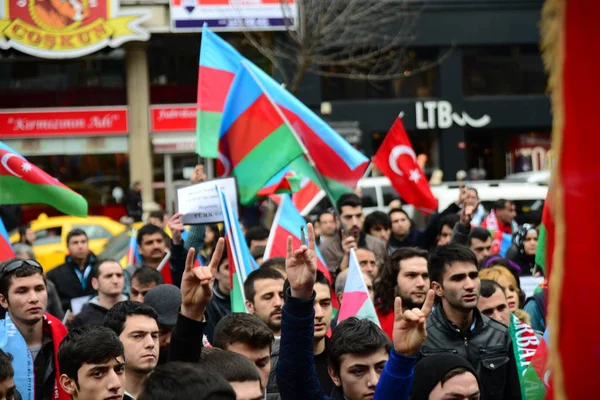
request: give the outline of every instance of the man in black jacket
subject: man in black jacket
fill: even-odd
[[[118,262],[114,260],[103,260],[95,263],[92,269],[92,278],[91,283],[93,287],[99,294],[94,297],[84,306],[82,310],[74,319],[71,325],[70,329],[80,326],[87,325],[102,325],[105,317],[109,310],[116,304],[121,301],[127,300],[127,297],[122,294],[124,286],[124,273],[122,268]]]
[[[80,229],[73,229],[67,236],[67,246],[69,253],[66,257],[66,262],[48,272],[47,278],[55,284],[64,311],[71,310],[71,300],[80,297],[93,295],[95,291],[91,284],[92,274],[92,265],[97,257],[89,250],[87,233]]]
[[[450,244],[438,248],[430,255],[428,268],[432,287],[439,300],[437,306],[427,320],[427,338],[422,349],[423,357],[446,352],[460,355],[468,360],[474,367],[482,383],[482,397],[489,400],[521,398],[519,379],[514,358],[511,339],[505,326],[481,314],[477,309],[480,287],[477,259],[472,251],[461,245]]]

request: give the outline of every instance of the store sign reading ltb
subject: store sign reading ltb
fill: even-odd
[[[490,116],[486,114],[477,119],[472,118],[465,112],[460,113],[454,112],[451,104],[447,101],[426,101],[422,102],[416,102],[416,125],[417,129],[446,129],[451,127],[454,123],[462,127],[469,126],[475,128],[480,128],[488,125],[491,121]]]

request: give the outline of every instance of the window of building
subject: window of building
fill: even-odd
[[[547,86],[547,77],[545,73],[539,50],[536,45],[518,45],[513,46],[490,46],[464,49],[463,68],[463,91],[465,96],[490,95],[513,95],[544,94]]]
[[[148,52],[150,81],[151,87],[151,104],[172,104],[193,103],[197,102],[197,92],[199,55],[201,39],[201,35],[197,33],[191,34],[163,34],[153,35]],[[243,33],[222,33],[218,34],[233,46],[243,55],[251,61],[270,73],[270,64],[266,58],[260,54],[257,50],[244,40]]]
[[[41,59],[23,54],[14,50],[0,51],[0,83],[0,108],[84,106],[121,105],[126,104],[124,48],[105,49],[84,58],[59,60]]]
[[[439,56],[436,48],[421,48],[417,49],[406,50],[404,56],[399,53],[398,57],[403,57],[405,71],[413,71],[430,65],[432,67],[404,78],[382,81],[353,80],[346,78],[324,76],[321,80],[323,101],[370,99],[381,99],[427,97],[437,96],[437,68],[434,64]],[[323,68],[325,73],[343,73],[343,69],[339,67]]]

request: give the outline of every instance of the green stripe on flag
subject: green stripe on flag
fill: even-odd
[[[54,207],[65,214],[82,217],[86,217],[88,213],[88,205],[86,200],[79,194],[69,189],[62,186],[43,184],[35,184],[13,176],[0,176],[0,204],[37,204],[41,203],[50,205]]]
[[[240,275],[236,272],[232,277],[233,284],[232,285],[232,289],[230,293],[231,305],[231,311],[234,312],[246,313],[247,311],[245,305],[245,298],[243,292],[243,288],[240,282]]]
[[[223,114],[219,112],[213,112],[198,110],[197,113],[196,136],[196,153],[202,157],[216,159],[218,156],[218,148],[220,128]]]
[[[536,251],[535,260],[536,264],[538,264],[542,270],[545,275],[546,268],[547,266],[546,262],[547,252],[547,244],[548,246],[547,239],[548,241],[547,234],[547,230],[544,224],[541,224],[539,234],[538,243]]]
[[[290,168],[301,176],[306,177],[319,186],[323,191],[324,189],[315,171],[304,157],[300,157],[291,163]],[[324,177],[323,176],[326,185],[333,198],[335,203],[343,194],[353,192],[352,188],[334,180]]]
[[[263,140],[249,153],[244,158],[233,170],[232,175],[236,177],[238,186],[240,203],[246,205],[250,203],[254,200],[257,193],[263,188],[267,181],[278,173],[291,162],[303,154],[303,150],[295,138],[288,126],[284,123]]]

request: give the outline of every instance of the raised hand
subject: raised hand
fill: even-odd
[[[193,320],[202,321],[206,307],[212,298],[215,275],[220,262],[224,246],[224,238],[219,238],[214,252],[208,267],[193,267],[195,260],[195,248],[190,248],[187,255],[185,266],[185,270],[182,277],[181,288],[182,301],[181,310],[181,314]]]
[[[178,245],[182,243],[182,233],[185,228],[183,222],[180,218],[183,214],[177,213],[170,218],[168,222],[168,226],[171,231],[172,235],[172,240],[173,244]]]
[[[418,353],[424,342],[427,336],[426,327],[426,320],[432,309],[434,297],[434,292],[431,288],[427,294],[425,301],[421,309],[416,308],[404,311],[402,309],[402,301],[400,297],[396,297],[394,305],[394,314],[395,316],[392,335],[394,350],[399,354],[406,356],[414,356]]]
[[[191,184],[192,183],[197,183],[204,182],[207,178],[204,169],[204,165],[200,164],[197,164],[194,169],[190,177]]]
[[[314,229],[311,223],[307,224],[308,232],[308,246],[302,245],[297,249],[293,251],[292,244],[292,237],[288,235],[287,244],[287,251],[286,266],[287,278],[290,284],[291,296],[298,298],[309,298],[312,296],[314,284],[316,280],[317,263],[315,249],[315,238]]]

